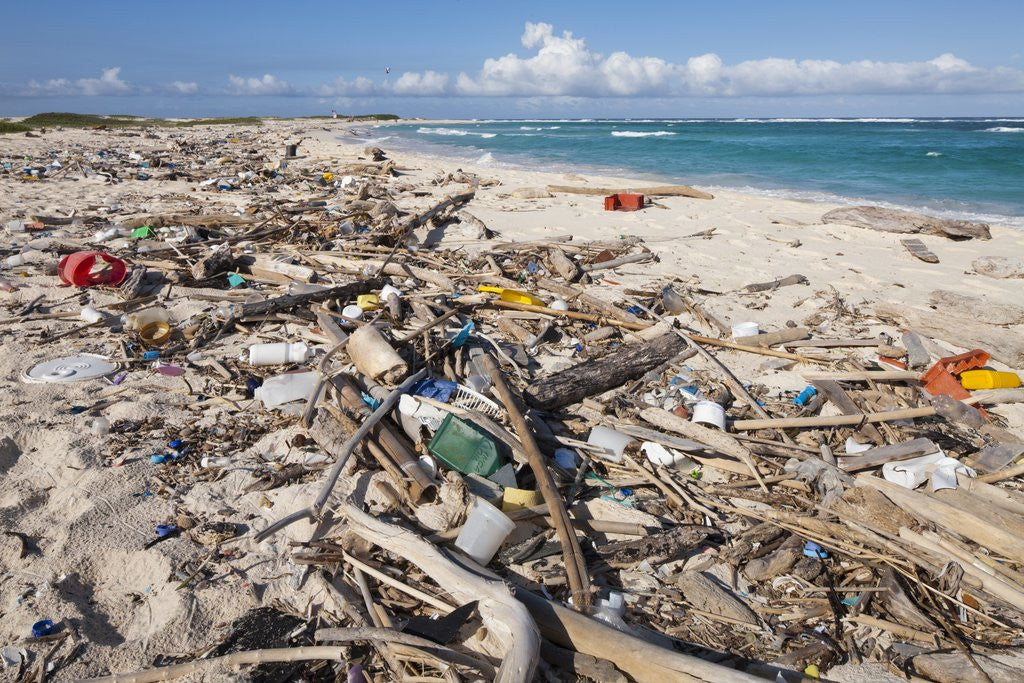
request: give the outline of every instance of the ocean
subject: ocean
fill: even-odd
[[[369,133],[376,141],[415,152],[491,164],[519,166],[541,170],[590,172],[745,191],[758,194],[837,203],[873,203],[951,217],[1024,227],[1024,117],[988,117],[984,118],[730,119],[555,120],[486,120],[455,123],[382,125]]]

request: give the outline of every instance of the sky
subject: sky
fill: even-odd
[[[394,113],[407,117],[460,118],[819,116],[1024,116],[1024,1],[915,0],[652,2],[533,2],[474,2],[463,0],[342,2],[262,1],[89,2],[57,0],[5,4],[5,30],[0,43],[0,116],[21,116],[50,110],[174,117]]]

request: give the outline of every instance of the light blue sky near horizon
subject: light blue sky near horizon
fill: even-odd
[[[390,1],[369,3],[251,2],[89,3],[63,1],[9,4],[4,8],[6,29],[0,42],[0,115],[24,115],[47,110],[170,116],[322,114],[334,108],[346,113],[393,112],[406,116],[542,118],[604,116],[955,116],[1024,114],[1024,3],[1020,2],[834,2],[533,2],[499,3]]]

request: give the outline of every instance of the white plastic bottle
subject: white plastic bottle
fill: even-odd
[[[303,363],[311,357],[313,352],[305,343],[281,343],[256,344],[249,348],[249,363],[254,366],[278,365],[292,363]]]

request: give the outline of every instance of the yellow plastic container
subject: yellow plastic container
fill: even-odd
[[[1010,372],[1003,372],[991,370],[967,370],[960,375],[961,384],[965,389],[972,390],[1016,388],[1021,386],[1021,379],[1017,374]]]
[[[526,490],[514,488],[505,488],[504,491],[502,505],[502,511],[507,513],[515,510],[533,507],[543,504],[544,500],[540,491],[532,490]]]
[[[357,296],[356,305],[364,311],[371,311],[379,308],[380,302],[378,295],[374,294],[366,294]]]
[[[479,292],[486,292],[499,294],[501,300],[517,303],[538,306],[544,306],[543,301],[526,292],[510,289],[498,287],[481,285],[477,287]]]

